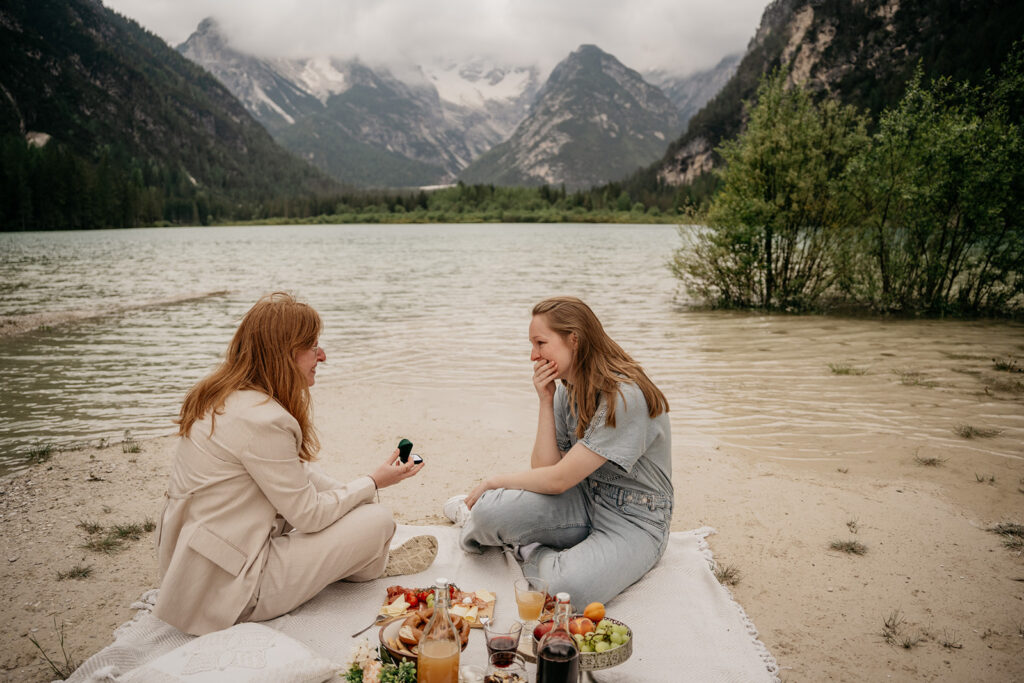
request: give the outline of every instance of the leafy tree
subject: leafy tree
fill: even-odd
[[[970,315],[1005,312],[1020,307],[1019,297],[1024,289],[1024,223],[1020,201],[1024,187],[1024,136],[1021,129],[1020,103],[1024,97],[1024,51],[1016,50],[1009,58],[1000,77],[981,88],[940,78],[926,88],[919,69],[898,105],[883,113],[877,133],[851,166],[850,190],[864,212],[865,230],[848,265],[847,288],[853,297],[881,311],[935,314],[953,313]]]
[[[842,106],[832,99],[816,104],[809,93],[798,87],[787,87],[787,73],[778,69],[761,80],[745,132],[717,149],[725,161],[720,192],[714,197],[707,216],[707,227],[676,252],[671,268],[693,292],[720,306],[802,309],[816,305],[836,281],[836,256],[857,215],[841,188],[849,160],[866,142],[866,120],[854,108]]]

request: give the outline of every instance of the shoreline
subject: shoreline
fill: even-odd
[[[881,435],[870,445],[880,456],[863,461],[786,461],[744,451],[688,429],[684,415],[673,414],[673,477],[676,487],[675,532],[709,525],[717,530],[707,540],[719,567],[737,570],[740,581],[729,587],[781,668],[782,681],[913,679],[999,681],[1024,679],[1024,559],[988,529],[1000,522],[1024,522],[1024,463],[1015,458],[973,455],[966,461],[951,457],[942,466],[926,467],[914,463],[914,450],[896,436]],[[0,542],[4,555],[0,575],[6,599],[2,612],[3,652],[0,673],[2,680],[51,680],[51,673],[28,637],[35,637],[51,657],[60,656],[59,631],[62,624],[68,653],[79,663],[111,642],[114,628],[132,618],[131,603],[157,583],[153,533],[144,533],[107,555],[80,547],[89,537],[80,522],[111,526],[143,523],[158,518],[175,436],[140,441],[142,452],[128,455],[116,446],[67,451],[0,480]],[[323,470],[344,481],[369,470],[393,444],[393,414],[402,416],[402,432],[413,435],[429,466],[417,477],[380,493],[401,524],[444,524],[440,505],[452,492],[466,490],[495,467],[522,467],[532,442],[535,407],[527,394],[488,404],[457,392],[406,392],[397,398],[381,388],[337,388],[319,397],[318,415],[333,417],[321,426]],[[833,540],[857,540],[867,548],[862,556],[830,549]],[[93,567],[87,578],[58,580],[57,573],[79,564]],[[883,638],[884,621],[896,617],[903,623],[892,645]],[[976,481],[973,473],[983,470],[993,481]]]

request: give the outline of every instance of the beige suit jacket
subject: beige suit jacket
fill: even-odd
[[[277,402],[258,391],[237,391],[228,398],[222,414],[197,421],[177,446],[164,508],[156,533],[161,586],[154,614],[184,632],[200,635],[234,625],[256,591],[268,552],[271,535],[281,531],[280,517],[300,532],[313,533],[326,528],[354,508],[372,500],[376,489],[372,477],[362,477],[345,486],[300,460],[301,432],[297,421]]]

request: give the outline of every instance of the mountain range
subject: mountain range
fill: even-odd
[[[459,177],[469,183],[491,183],[505,185],[565,185],[571,189],[579,189],[619,179],[661,155],[666,145],[681,133],[678,111],[661,90],[643,80],[639,73],[627,68],[613,56],[592,45],[583,45],[556,66],[527,115],[509,139],[491,150],[462,171]]]
[[[681,134],[687,116],[714,94],[714,87],[733,72],[738,55],[709,70],[682,79],[661,71],[653,75],[672,92],[675,101],[596,46],[584,46],[567,57],[546,79],[535,64],[500,64],[481,59],[406,66],[399,69],[324,57],[300,59],[263,58],[237,51],[214,20],[206,18],[177,50],[217,77],[269,131],[279,143],[343,182],[359,185],[409,186],[449,183],[453,181],[538,184],[549,183],[580,187],[617,178],[661,157],[668,142]]]

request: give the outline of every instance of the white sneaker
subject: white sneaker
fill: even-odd
[[[450,498],[443,504],[443,514],[457,527],[462,527],[468,519],[471,513],[465,502],[466,496],[464,493]]]

